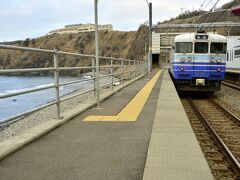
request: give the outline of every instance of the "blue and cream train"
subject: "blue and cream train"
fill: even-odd
[[[216,91],[220,90],[221,85],[221,81],[224,80],[225,75],[226,63],[226,58],[227,38],[221,35],[202,32],[191,33],[179,35],[175,37],[175,40],[173,45],[173,49],[171,53],[170,68],[170,72],[173,78],[176,87],[178,91]]]

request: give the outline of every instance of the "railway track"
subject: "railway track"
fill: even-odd
[[[226,178],[231,179],[240,179],[240,141],[240,120],[227,110],[225,109],[214,101],[210,99],[182,99],[183,104],[190,120],[190,122],[197,137],[200,145],[204,153],[212,171],[216,179],[222,179]]]
[[[227,80],[225,80],[221,82],[222,84],[237,90],[240,90],[240,84],[239,83]]]

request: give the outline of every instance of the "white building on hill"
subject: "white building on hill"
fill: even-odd
[[[49,35],[56,34],[74,34],[86,32],[90,32],[95,31],[95,25],[93,24],[74,24],[72,25],[67,25],[63,28],[51,31],[48,33]],[[99,25],[98,27],[100,32],[101,31],[111,31],[113,30],[113,26],[111,24],[107,24],[105,25]]]

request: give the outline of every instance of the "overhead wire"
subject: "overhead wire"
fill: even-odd
[[[205,7],[204,9],[205,11],[208,6],[213,0],[209,0],[209,1]]]
[[[215,7],[216,7],[220,0],[217,0],[215,4],[214,5],[210,10],[205,16],[205,19],[204,17],[202,21],[204,21],[209,13],[211,13]],[[199,27],[201,23],[199,23],[195,29],[194,27],[195,30]],[[198,21],[201,17],[201,16],[196,20]],[[208,1],[211,2],[211,1],[212,0]],[[208,4],[209,6],[209,3]]]
[[[203,6],[207,0],[204,0],[201,5],[199,9],[199,12]]]

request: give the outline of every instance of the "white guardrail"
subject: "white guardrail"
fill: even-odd
[[[53,61],[54,67],[42,68],[35,68],[13,69],[0,69],[0,75],[15,73],[38,72],[48,72],[53,71],[54,73],[55,83],[52,85],[46,85],[36,88],[25,89],[17,92],[4,94],[0,95],[0,99],[2,99],[25,94],[44,90],[48,89],[55,88],[55,99],[54,101],[24,112],[0,121],[0,125],[8,123],[16,119],[37,111],[56,104],[56,118],[61,118],[61,112],[60,110],[61,106],[61,102],[77,97],[90,92],[94,92],[96,98],[96,93],[100,92],[100,89],[108,86],[110,90],[114,90],[114,84],[117,82],[132,79],[142,75],[147,72],[147,66],[146,62],[134,60],[118,58],[100,56],[99,58],[100,64],[99,69],[110,69],[110,73],[97,77],[102,78],[111,77],[109,83],[99,85],[99,87],[96,86],[96,70],[95,61],[96,57],[94,55],[90,55],[74,53],[65,52],[56,50],[52,50],[35,48],[21,47],[17,46],[7,45],[0,44],[0,49],[16,50],[33,52],[40,53],[48,53],[53,55]],[[69,55],[71,56],[89,58],[91,66],[81,67],[59,67],[59,55]],[[79,80],[60,83],[59,78],[59,73],[62,71],[78,71],[83,69],[91,71],[92,76],[87,80]],[[93,81],[93,87],[86,91],[78,93],[71,94],[66,96],[60,97],[60,87],[67,86],[83,82],[84,81]],[[103,59],[106,64],[104,66],[101,62]],[[119,80],[115,81],[114,82],[114,78]]]

